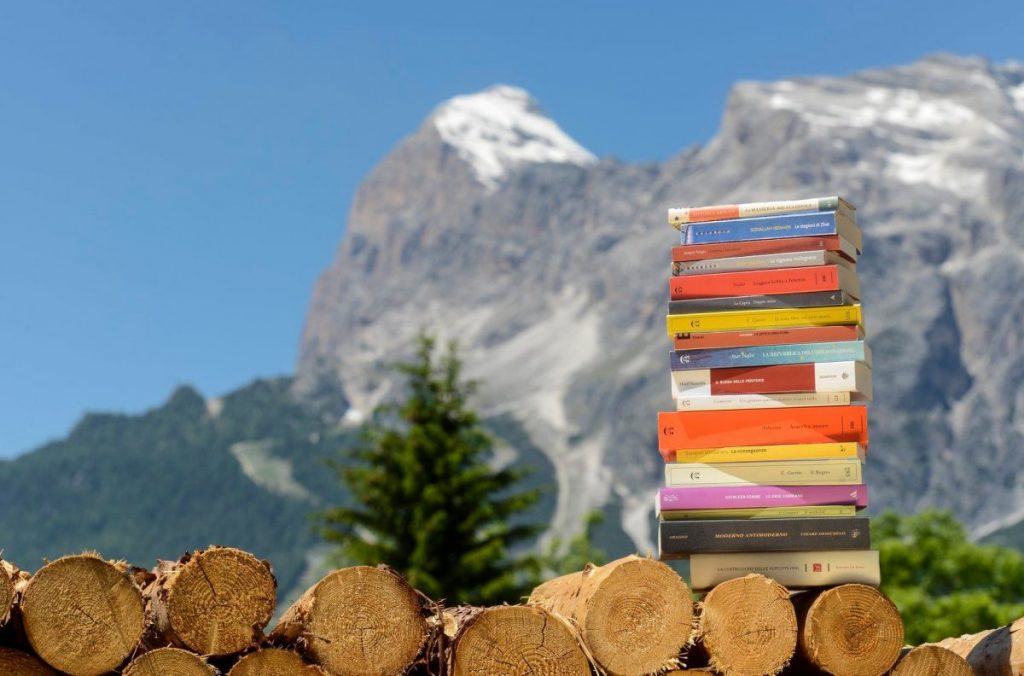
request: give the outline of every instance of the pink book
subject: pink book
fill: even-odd
[[[849,485],[791,486],[787,487],[769,486],[703,487],[666,487],[659,490],[659,510],[682,510],[789,507],[833,505],[854,505],[859,509],[867,507],[867,488],[865,484]]]

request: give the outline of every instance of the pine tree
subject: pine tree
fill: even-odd
[[[454,342],[440,358],[435,358],[435,339],[421,333],[414,360],[396,365],[406,382],[405,400],[378,408],[363,429],[362,443],[332,465],[352,495],[352,505],[327,510],[322,516],[324,538],[338,544],[343,560],[365,564],[385,563],[404,574],[412,585],[432,597],[463,603],[485,604],[516,600],[524,593],[537,564],[533,557],[510,555],[511,548],[538,533],[537,527],[519,522],[515,518],[537,501],[537,490],[516,490],[524,472],[510,468],[494,469],[488,465],[495,443],[467,402],[477,384],[461,380],[462,365]]]

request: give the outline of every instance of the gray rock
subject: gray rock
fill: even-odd
[[[640,548],[650,548],[651,508],[661,469],[655,441],[655,413],[670,406],[663,319],[670,248],[677,238],[665,221],[666,207],[840,193],[855,202],[867,242],[860,269],[876,371],[869,475],[874,506],[913,510],[929,504],[950,507],[977,532],[991,530],[1005,515],[1024,511],[1021,471],[1024,280],[1024,66],[940,54],[906,66],[868,71],[847,77],[736,84],[729,98],[720,132],[705,147],[688,149],[663,164],[632,165],[608,158],[596,161],[559,131],[523,93],[503,87],[470,99],[486,125],[446,140],[438,131],[452,104],[444,104],[381,162],[359,189],[337,257],[316,285],[301,345],[296,389],[309,392],[334,377],[354,407],[365,412],[388,395],[393,384],[381,364],[403,357],[415,332],[423,326],[462,342],[470,375],[485,380],[478,403],[487,414],[515,416],[553,462],[560,491],[553,530],[564,535],[578,528],[585,510],[621,500],[623,526]]]

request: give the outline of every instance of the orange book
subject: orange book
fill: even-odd
[[[692,411],[660,412],[658,418],[659,427],[658,434],[659,449],[666,458],[674,456],[674,451],[692,448],[712,448],[753,444],[764,444],[768,445],[841,442],[858,442],[864,449],[868,447],[867,407],[856,405],[798,408]]]

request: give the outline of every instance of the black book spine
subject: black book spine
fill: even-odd
[[[856,302],[844,293],[839,291],[821,291],[787,294],[747,296],[721,297],[679,300],[669,301],[669,314],[682,314],[730,310],[796,308],[839,306]]]
[[[661,559],[684,558],[696,553],[840,550],[866,550],[870,548],[869,520],[865,517],[842,517],[838,518],[665,521],[659,525]]]

